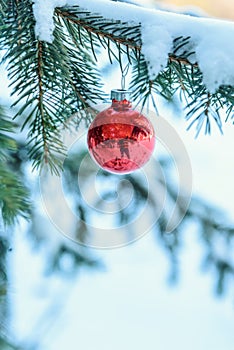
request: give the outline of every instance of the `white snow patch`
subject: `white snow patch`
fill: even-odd
[[[210,92],[215,92],[220,85],[234,85],[234,43],[233,39],[234,35],[234,24],[233,22],[207,18],[200,18],[181,14],[166,12],[154,9],[144,8],[131,4],[106,0],[34,0],[34,13],[36,21],[36,34],[40,39],[51,43],[53,39],[53,35],[54,25],[52,16],[55,7],[67,5],[72,6],[77,5],[94,13],[97,13],[109,19],[125,21],[136,24],[142,23],[142,40],[143,44],[142,49],[148,63],[150,75],[153,79],[166,65],[167,59],[172,47],[172,40],[180,36],[190,37],[190,50],[195,52],[192,62],[196,59],[203,74],[203,79],[204,83]]]
[[[38,38],[42,41],[45,41],[49,43],[52,43],[54,38],[53,36],[54,26],[53,16],[55,7],[59,7],[67,5],[66,4],[66,0],[35,0],[34,3],[33,7],[33,11],[36,22],[35,29],[35,33]]]
[[[156,78],[160,71],[161,71],[166,67],[168,59],[168,54],[172,48],[172,38],[168,31],[161,26],[143,25],[141,30],[142,36],[142,51],[148,64],[149,76],[152,80]]]
[[[197,60],[200,68],[203,73],[203,80],[209,91],[213,93],[222,85],[230,85],[234,86],[234,47],[233,43],[234,33],[234,27],[228,29],[225,27],[218,26],[216,29],[215,34],[212,28],[207,28],[207,32],[203,39],[199,43],[196,48]]]

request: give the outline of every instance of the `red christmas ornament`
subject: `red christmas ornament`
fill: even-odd
[[[130,92],[125,90],[111,90],[112,106],[99,113],[89,127],[87,141],[90,154],[99,165],[101,167],[107,171],[120,174],[129,173],[142,167],[149,159],[154,149],[155,141],[155,136],[153,127],[150,121],[144,115],[133,109],[130,101],[128,100]]]

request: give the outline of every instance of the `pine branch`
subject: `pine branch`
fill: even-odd
[[[88,51],[89,47],[86,42],[86,48],[76,46],[74,49],[74,36],[75,30],[70,25],[70,37],[66,29],[65,23],[56,18],[56,28],[54,34],[55,39],[52,45],[36,39],[34,30],[35,22],[32,10],[32,4],[30,0],[18,1],[9,7],[8,16],[4,23],[1,47],[7,50],[4,60],[8,65],[9,76],[13,90],[13,95],[19,95],[12,107],[20,105],[16,117],[23,116],[22,129],[26,127],[29,131],[30,156],[33,161],[33,167],[38,168],[47,163],[55,174],[61,166],[61,157],[65,151],[61,136],[61,131],[70,117],[74,113],[91,107],[90,102],[103,99],[103,94],[100,89],[100,77],[93,61]],[[80,114],[81,119],[86,119],[90,112]]]
[[[72,8],[63,9],[61,8],[56,8],[55,12],[61,17],[66,19],[76,25],[84,29],[89,33],[94,34],[100,38],[106,38],[114,42],[128,47],[140,51],[141,47],[140,32],[139,30],[140,26],[134,26],[131,30],[131,34],[129,28],[128,28],[127,32],[132,36],[134,29],[135,33],[135,39],[126,36],[121,33],[126,32],[126,23],[116,22],[104,20],[104,23],[102,16],[95,16],[89,12],[82,10],[78,7],[74,7]],[[118,35],[115,34],[116,30],[116,26],[118,29]]]
[[[33,160],[33,167],[38,168],[45,163],[49,165],[54,172],[58,172],[58,168],[62,166],[60,157],[66,152],[61,139],[61,129],[67,126],[67,122],[73,114],[78,115],[77,122],[83,120],[87,121],[92,118],[93,104],[102,101],[105,96],[102,91],[101,79],[95,61],[99,56],[100,48],[107,50],[111,64],[115,59],[123,70],[123,62],[128,61],[132,67],[132,77],[131,86],[133,90],[133,98],[144,106],[149,104],[150,98],[156,110],[155,95],[159,94],[170,101],[175,94],[180,94],[182,102],[187,101],[187,119],[191,121],[191,125],[197,124],[197,135],[204,126],[205,133],[209,133],[213,119],[221,131],[222,121],[218,111],[225,108],[226,114],[226,120],[232,119],[234,102],[234,86],[222,86],[214,93],[210,94],[203,82],[203,76],[197,63],[192,59],[194,47],[191,42],[190,37],[179,37],[174,39],[172,48],[168,58],[167,66],[154,78],[150,75],[148,63],[142,52],[141,23],[135,23],[105,18],[98,14],[92,13],[77,6],[70,7],[56,8],[54,16],[54,39],[52,43],[41,41],[35,36],[35,22],[31,0],[10,0],[1,2],[0,15],[0,48],[6,50],[4,61],[8,66],[8,71],[13,95],[17,97],[12,106],[19,108],[16,116],[21,123],[22,128],[27,128],[30,147],[30,156]],[[206,102],[209,93],[209,103]]]
[[[125,22],[104,19],[102,16],[95,15],[78,7],[75,6],[71,8],[56,8],[55,12],[60,16],[67,19],[69,21],[84,29],[89,33],[96,35],[100,41],[107,39],[118,45],[124,46],[127,50],[131,49],[135,54],[135,56],[139,56],[142,49],[141,33],[140,31],[141,25],[130,25],[129,23]],[[169,61],[174,62],[179,62],[183,64],[197,66],[197,63],[192,64],[187,58],[181,55],[181,57],[176,55],[174,50],[169,56]]]
[[[201,112],[197,120],[200,118],[200,122],[197,128],[197,135],[202,128],[203,123],[206,121],[205,133],[210,133],[211,129],[210,119],[215,120],[221,132],[221,122],[219,113],[219,109],[225,107],[227,119],[232,116],[234,103],[233,98],[234,87],[228,86],[221,86],[216,92],[211,94],[212,108],[206,108],[206,104],[202,104],[200,100],[209,93],[203,82],[203,77],[198,64],[190,59],[194,56],[193,47],[190,41],[190,37],[179,37],[174,39],[172,51],[168,56],[168,64],[164,71],[159,74],[154,80],[150,79],[147,67],[142,70],[142,62],[144,58],[142,54],[141,24],[137,25],[129,22],[123,22],[104,18],[100,15],[92,13],[77,6],[72,7],[58,8],[55,10],[57,14],[71,22],[78,27],[86,31],[92,38],[96,36],[100,43],[108,52],[111,63],[113,58],[110,42],[114,43],[118,51],[126,55],[130,63],[133,64],[133,76],[131,86],[133,93],[134,99],[140,100],[143,105],[148,104],[150,97],[155,107],[157,107],[153,95],[158,94],[169,100],[178,92],[187,102],[187,119],[189,119],[189,113],[192,114],[197,110],[193,108],[193,103],[198,104]],[[121,66],[121,61],[118,56],[115,57]],[[137,66],[139,76],[137,77],[135,66]],[[144,65],[147,66],[147,61]]]
[[[26,188],[22,183],[15,171],[10,168],[9,163],[11,159],[11,155],[10,152],[15,151],[17,147],[15,140],[7,134],[14,132],[13,131],[14,126],[10,120],[5,118],[4,112],[2,108],[0,108],[0,142],[1,146],[0,153],[0,204],[2,215],[3,220],[6,225],[13,225],[19,215],[25,218],[29,218],[30,209],[29,194],[28,190]]]

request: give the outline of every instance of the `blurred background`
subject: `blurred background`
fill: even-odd
[[[142,4],[145,6],[153,7],[157,6],[166,9],[178,11],[186,11],[195,8],[200,12],[203,11],[209,16],[220,18],[228,19],[232,20],[234,17],[234,8],[233,10],[234,5],[233,1],[223,0],[225,1],[217,0],[204,0],[206,1],[198,0],[190,0],[192,1],[184,0],[163,0],[159,1],[153,0],[144,0],[146,1],[138,0],[130,0],[127,2]]]
[[[190,5],[197,7],[202,10],[206,12],[208,15],[213,16],[219,18],[230,19],[234,19],[234,5],[233,1],[224,0],[224,1],[217,0],[211,1],[213,0],[204,0],[206,1],[198,0],[189,1],[185,0],[173,0],[169,1],[163,1],[159,2],[167,5],[171,6],[169,5],[180,7],[188,7],[188,9]]]
[[[159,113],[174,129],[183,142],[191,163],[193,175],[193,193],[190,206],[183,221],[174,232],[165,234],[165,227],[178,191],[178,180],[172,156],[160,142],[156,143],[155,153],[146,171],[146,178],[140,173],[119,177],[98,171],[95,182],[98,196],[90,198],[88,188],[93,186],[93,177],[98,170],[88,156],[82,129],[78,149],[74,143],[65,162],[65,171],[62,178],[64,197],[77,218],[71,220],[57,196],[50,199],[54,217],[60,218],[72,232],[71,237],[83,243],[79,245],[69,238],[61,234],[45,211],[38,174],[31,173],[30,165],[26,160],[26,147],[22,139],[18,139],[21,146],[15,156],[15,170],[21,173],[32,192],[33,206],[31,223],[20,220],[15,229],[6,231],[2,228],[2,240],[0,246],[0,265],[1,275],[0,296],[0,349],[39,350],[91,350],[148,349],[233,350],[234,346],[234,299],[234,271],[233,238],[234,233],[233,208],[234,189],[233,182],[234,161],[232,155],[234,143],[232,123],[224,125],[222,136],[214,125],[211,136],[200,135],[196,140],[194,130],[186,131],[187,126],[182,106],[175,101],[168,103],[158,99]],[[135,1],[148,6],[155,6],[180,12],[189,12],[228,19],[234,19],[234,2],[225,0],[205,1],[157,1]],[[94,249],[85,245],[88,236],[91,241],[95,233],[91,227],[121,227],[119,232],[129,244],[115,249]],[[159,219],[147,234],[135,241],[138,228],[133,225],[136,215],[145,210],[145,203],[150,203],[147,220],[151,220],[158,207],[158,185],[166,187],[167,197],[164,209]],[[120,86],[121,77],[117,66],[109,64],[108,58],[103,58],[101,66],[107,92]],[[0,103],[10,104],[10,92],[5,72],[1,71],[1,76],[5,77],[2,86]],[[77,173],[85,157],[87,164],[85,174],[80,173],[83,186],[81,190],[77,183]],[[109,219],[108,209],[111,204],[117,213]],[[131,200],[128,206],[122,200],[129,192]],[[165,182],[154,172],[158,170],[162,171]],[[183,202],[177,204],[179,210],[183,211]],[[151,175],[150,187],[145,179]]]

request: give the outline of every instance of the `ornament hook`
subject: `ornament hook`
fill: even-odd
[[[128,73],[130,64],[128,62],[124,69],[123,70],[121,66],[121,70],[122,76],[121,81],[121,89],[124,90],[125,90],[125,79]]]

